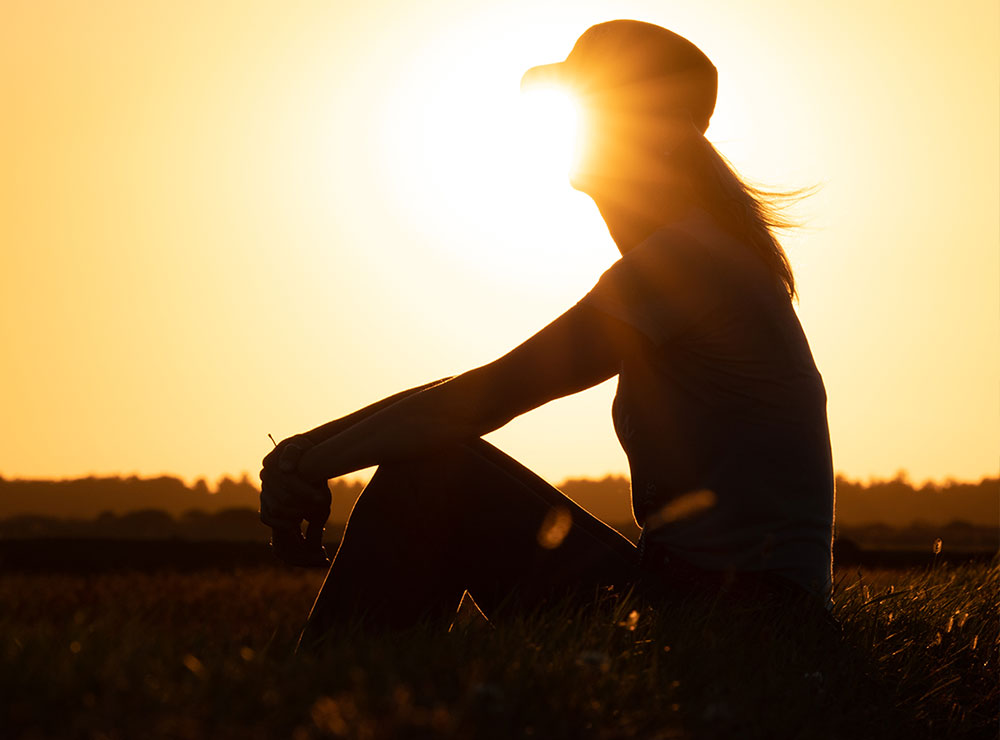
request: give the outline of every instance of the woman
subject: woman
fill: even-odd
[[[685,39],[657,26],[624,19],[594,26],[583,34],[565,62],[529,70],[523,84],[552,80],[572,88],[584,108],[584,132],[572,185],[592,197],[623,256],[579,303],[511,352],[486,366],[411,390],[281,443],[263,460],[261,510],[278,552],[291,562],[326,562],[318,537],[330,507],[326,480],[375,464],[379,468],[359,499],[304,632],[304,641],[314,645],[337,623],[363,616],[367,625],[400,627],[434,615],[451,615],[466,589],[488,616],[501,604],[534,605],[558,593],[594,594],[599,587],[633,585],[668,600],[695,591],[755,600],[800,598],[827,605],[830,597],[833,481],[824,387],[791,304],[796,291],[788,260],[770,230],[781,223],[759,193],[744,185],[704,137],[716,100],[716,69],[702,52]],[[480,437],[527,411],[615,376],[619,377],[612,421],[630,463],[633,511],[643,531],[637,547]],[[311,523],[304,539],[299,530],[303,518]]]

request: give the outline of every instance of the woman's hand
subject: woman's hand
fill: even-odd
[[[292,565],[320,567],[329,565],[329,560],[322,544],[322,533],[330,512],[331,496],[326,480],[308,481],[296,472],[301,454],[313,444],[303,435],[297,435],[282,442],[264,458],[261,473],[260,517],[263,523],[272,528],[272,546],[277,556],[285,562]],[[304,519],[308,524],[305,535],[302,535],[301,524]]]
[[[304,434],[297,434],[283,440],[274,447],[262,460],[263,470],[280,470],[284,472],[295,472],[299,459],[304,451],[312,447],[314,443]]]

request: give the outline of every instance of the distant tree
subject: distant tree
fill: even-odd
[[[100,526],[117,530],[121,525],[112,519],[136,511],[157,509],[174,518],[195,510],[208,514],[231,509],[258,510],[259,487],[245,473],[237,481],[226,475],[219,480],[214,494],[203,477],[188,486],[177,477],[167,476],[145,479],[134,476],[101,478],[93,477],[64,481],[0,479],[0,520],[38,515],[56,520],[91,520],[101,512],[108,512],[97,519]],[[1000,526],[1000,478],[992,477],[971,483],[947,480],[942,483],[927,482],[916,488],[904,471],[899,471],[893,479],[861,482],[838,475],[836,481],[838,527],[881,522],[896,528],[908,526],[919,518],[939,526],[959,519],[979,526]],[[601,479],[566,479],[558,487],[592,513],[622,530],[628,536],[634,536],[628,479],[623,476],[606,476]],[[364,487],[361,481],[338,479],[329,482],[332,498],[331,529],[343,524]],[[191,521],[184,526],[202,526]]]
[[[943,484],[926,483],[919,488],[915,488],[904,471],[891,480],[870,480],[865,484],[837,476],[836,483],[837,523],[841,526],[853,526],[869,523],[880,522],[896,527],[907,527],[918,519],[942,525],[955,520],[964,520],[977,525],[1000,526],[1000,478],[993,477],[985,478],[977,483],[966,483],[947,481]]]
[[[216,510],[243,507],[251,507],[256,508],[258,504],[259,488],[250,481],[245,473],[238,482],[227,476],[223,476],[218,482],[215,493],[212,497],[212,509]]]

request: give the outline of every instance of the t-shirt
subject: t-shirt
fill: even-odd
[[[708,214],[698,211],[681,222],[659,229],[616,262],[581,301],[630,325],[651,340],[640,356],[623,361],[612,412],[615,430],[630,463],[633,511],[647,541],[694,565],[710,570],[765,571],[777,574],[828,600],[831,592],[834,485],[824,385],[786,290],[751,247],[716,226]]]

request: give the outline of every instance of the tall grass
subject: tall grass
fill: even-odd
[[[996,737],[1000,694],[997,677],[1000,570],[996,564],[899,572],[840,573],[835,614],[844,631],[838,639],[820,622],[802,622],[802,614],[690,602],[659,610],[609,593],[587,608],[564,603],[489,625],[464,612],[452,630],[430,625],[388,636],[345,630],[318,656],[292,656],[292,646],[322,575],[274,568],[188,574],[0,575],[0,738],[318,738],[322,737],[601,738],[773,737],[788,738],[951,738]]]

